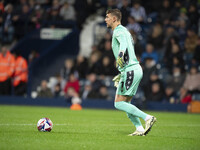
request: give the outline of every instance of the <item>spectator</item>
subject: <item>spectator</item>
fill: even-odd
[[[35,0],[28,0],[28,4],[30,8],[30,11],[33,12],[36,6],[36,4]]]
[[[169,86],[168,85],[165,89],[165,95],[164,100],[167,102],[172,103],[170,104],[177,103],[177,99],[178,101],[177,97],[176,92],[175,92],[173,87]]]
[[[185,49],[187,53],[194,53],[194,51],[197,45],[197,41],[198,37],[196,33],[195,32],[194,28],[191,28],[187,30],[187,37],[185,41]]]
[[[133,30],[129,30],[129,31],[132,36],[134,43],[134,47],[135,53],[138,59],[139,60],[141,56],[141,55],[143,52],[144,51],[142,46],[143,46],[139,40],[136,34]]]
[[[185,74],[183,73],[181,73],[181,68],[177,66],[174,66],[172,74],[167,80],[166,78],[166,83],[167,87],[172,87],[174,92],[178,93],[183,84],[185,80]]]
[[[146,21],[146,15],[145,8],[142,6],[141,5],[139,1],[138,0],[134,2],[132,7],[130,11],[130,15],[135,18],[136,22],[141,23],[145,23]]]
[[[81,105],[80,105],[82,101],[80,97],[79,98],[79,94],[75,91],[75,89],[71,87],[68,89],[67,95],[69,96],[67,98],[72,104],[70,108],[70,109],[75,110],[81,110],[82,109]]]
[[[146,47],[146,51],[142,53],[141,60],[143,63],[145,59],[147,58],[151,58],[156,62],[154,63],[158,63],[158,55],[156,51],[154,51],[154,48],[152,44],[151,43],[147,43]]]
[[[82,92],[81,91],[81,95],[82,99],[89,99],[94,98],[98,98],[98,94],[92,87],[91,83],[89,81],[85,83],[87,84],[84,85],[84,88]]]
[[[97,79],[97,75],[93,73],[90,73],[87,77],[87,81],[91,84],[92,88],[93,91],[94,89],[94,92],[98,93],[100,88],[102,85],[101,81]]]
[[[175,27],[171,25],[169,25],[165,27],[164,32],[164,39],[163,44],[167,44],[170,39],[172,38],[176,38],[177,41],[175,42],[179,43],[179,37],[178,33],[175,29]]]
[[[188,73],[184,82],[183,87],[186,91],[187,90],[188,93],[192,94],[196,93],[200,93],[200,74],[195,66],[192,66],[190,70],[189,75]]]
[[[170,19],[171,17],[172,10],[171,9],[172,7],[170,5],[170,1],[168,0],[163,0],[162,7],[160,7],[159,14],[159,18],[161,22],[163,22],[167,19]]]
[[[147,42],[149,43],[152,43],[156,51],[160,51],[163,47],[163,39],[164,41],[163,29],[161,25],[162,24],[157,23],[153,26],[152,31],[150,31],[150,36],[149,34],[148,38]]]
[[[166,65],[170,73],[172,73],[172,70],[174,66],[179,66],[181,68],[181,72],[184,72],[185,71],[184,66],[185,68],[185,65],[183,57],[183,53],[180,49],[179,45],[177,44],[172,44],[170,49],[167,49],[164,59],[166,63]]]
[[[134,17],[130,16],[128,18],[128,23],[126,27],[128,30],[133,30],[138,36],[140,34],[141,30],[142,30],[140,26],[136,21]]]
[[[83,79],[87,76],[86,75],[88,68],[88,64],[87,59],[83,56],[82,55],[78,55],[76,59],[75,70],[77,70],[79,78],[79,79]]]
[[[71,100],[73,104],[78,103],[80,104],[81,102],[81,98],[80,100],[79,95],[74,88],[70,87],[68,90],[67,95],[71,98],[73,99]]]
[[[31,14],[29,6],[26,4],[25,3],[22,7],[22,8],[19,14],[14,16],[13,15],[13,19],[15,26],[15,28],[17,39],[21,38],[28,32],[35,28],[33,23],[31,21]]]
[[[200,64],[200,37],[198,37],[197,44],[197,45],[194,52],[193,59],[193,64],[196,64],[194,65],[199,64]]]
[[[110,100],[112,99],[108,92],[108,90],[106,86],[101,86],[99,90],[99,96],[98,97],[99,99]]]
[[[114,9],[117,8],[116,3],[116,1],[114,0],[105,0],[107,1],[106,10],[110,9]],[[105,16],[105,15],[104,14],[104,16]]]
[[[186,24],[185,20],[179,20],[178,23],[179,24],[178,27],[177,31],[180,38],[179,43],[182,49],[183,47],[184,49],[185,38],[186,40],[187,34]]]
[[[114,62],[113,64],[108,56],[104,56],[102,59],[101,64],[99,68],[99,73],[98,74],[100,75],[109,76],[113,76],[118,73],[117,72],[117,71],[115,67],[114,66]]]
[[[111,41],[112,37],[110,33],[111,32],[106,32],[104,36],[101,40],[98,45],[98,49],[102,52],[104,51],[105,47],[105,42],[107,41]]]
[[[156,82],[152,84],[150,88],[151,88],[149,93],[146,98],[147,98],[148,101],[154,101],[161,102],[164,98],[164,92],[162,91],[159,83]]]
[[[18,15],[20,13],[24,5],[27,5],[27,0],[19,0],[19,3],[15,3],[17,4],[15,8],[15,11]]]
[[[181,68],[181,73],[185,73],[185,64],[183,59],[182,58],[180,59],[181,58],[174,56],[176,57],[173,57],[172,63],[173,61],[172,66],[173,69],[174,66],[177,66]],[[170,71],[171,74],[172,70],[171,68]]]
[[[57,8],[53,8],[47,18],[48,24],[47,23],[48,27],[53,28],[60,27],[59,22],[63,20],[61,16],[60,18],[59,11],[59,9]]]
[[[115,59],[114,58],[113,51],[112,53],[111,41],[106,41],[104,46],[104,50],[102,54],[104,56],[108,56],[111,62],[114,62]]]
[[[182,88],[181,87],[180,94],[180,101],[182,104],[186,104],[191,102],[192,100],[192,96],[186,89]]]
[[[197,34],[196,34],[194,29],[192,28],[191,28],[187,30],[187,37],[185,41],[185,49],[186,63],[188,64],[192,62],[190,62],[193,56],[193,54],[197,46],[197,42],[198,38]]]
[[[43,10],[40,5],[37,5],[34,9],[31,16],[31,21],[34,25],[36,29],[39,29],[40,28],[42,24],[43,14]]]
[[[11,77],[13,76],[15,64],[14,56],[9,52],[6,46],[4,46],[1,48],[0,59],[0,95],[10,95],[11,93]]]
[[[124,27],[125,26],[128,24],[128,16],[130,16],[130,9],[129,4],[129,0],[122,0],[122,5],[120,9],[121,12],[123,17],[122,18],[121,23]]]
[[[27,89],[28,73],[28,68],[27,61],[21,56],[17,53],[15,53],[15,69],[13,77],[13,81],[14,91],[15,95],[22,96],[25,94],[26,94]]]
[[[99,51],[98,46],[94,44],[94,45],[91,46],[91,53]]]
[[[180,14],[181,7],[182,5],[180,0],[175,0],[174,5],[174,7],[172,9],[172,13],[171,14],[173,22],[174,21],[178,19],[178,17]]]
[[[52,1],[46,2],[46,3],[42,5],[45,10],[44,15],[44,19],[48,21],[50,21],[47,19],[52,18],[56,19],[55,15],[56,16],[59,16],[58,20],[60,20],[61,17],[59,15],[61,6],[59,0],[54,0]],[[55,26],[55,24],[53,23],[57,23],[56,22],[50,23],[52,22],[47,22],[47,26]],[[46,27],[46,24],[45,25]]]
[[[50,77],[49,82],[48,84],[50,89],[51,89],[52,93],[54,93],[55,96],[55,92],[58,91],[59,88],[61,91],[58,95],[62,95],[63,97],[64,93],[63,91],[66,84],[66,81],[64,80],[63,79],[58,73],[56,76],[52,77]]]
[[[59,13],[61,6],[59,0],[53,0],[52,3],[52,7],[51,5],[50,11],[54,10],[58,10]]]
[[[62,93],[61,95],[62,91],[60,83],[57,83],[54,88],[54,93],[53,91],[54,98],[57,98],[62,97]]]
[[[4,12],[2,19],[2,23],[0,18],[0,38],[3,43],[11,43],[13,41],[14,35],[14,28],[12,19],[13,17],[13,6],[11,4],[7,4],[9,5],[6,5],[5,10],[5,14]]]
[[[144,87],[145,96],[148,97],[150,97],[148,96],[152,94],[152,89],[148,87],[153,87],[151,86],[155,83],[159,84],[159,89],[161,93],[164,93],[164,90],[162,81],[159,79],[158,74],[157,72],[152,72],[149,77],[149,80],[147,84],[149,86]]]
[[[145,86],[146,88],[150,80],[150,75],[154,72],[156,73],[158,71],[156,67],[155,61],[151,58],[149,58],[147,57],[144,62],[143,71],[143,77],[141,82],[141,86],[142,86],[144,90]]]
[[[167,60],[169,56],[172,52],[172,45],[177,44],[178,46],[179,40],[178,36],[169,36],[171,37],[167,39],[165,46],[164,62],[165,64],[167,61],[169,60]]]
[[[41,83],[40,89],[41,88],[38,93],[38,97],[41,98],[52,98],[53,96],[52,92],[51,91],[49,87],[48,89],[47,82],[46,80],[42,80]]]
[[[60,11],[60,16],[65,20],[75,20],[76,19],[75,16],[75,11],[73,7],[74,6],[72,6],[67,2],[65,2]]]
[[[196,4],[191,4],[188,9],[188,14],[187,15],[189,19],[189,26],[193,27],[197,27],[198,23],[199,20],[196,18],[199,18],[199,14],[196,6],[194,5]]]
[[[73,88],[76,92],[77,93],[79,93],[80,89],[79,80],[75,77],[74,73],[70,73],[69,76],[69,78],[65,86],[64,91],[66,96],[68,96],[68,90],[69,88]]]
[[[66,58],[64,65],[64,66],[61,70],[61,77],[65,80],[67,81],[69,77],[70,73],[74,72],[73,73],[75,72],[74,63],[73,59],[69,59],[71,58],[67,59]]]
[[[188,22],[187,9],[183,7],[183,8],[180,9],[180,15],[178,16],[178,20],[185,20],[183,21]]]
[[[86,73],[90,73],[88,74],[93,73],[98,74],[99,70],[99,61],[101,57],[101,53],[97,51],[96,51],[94,52],[90,55],[90,56],[88,64],[88,72]]]

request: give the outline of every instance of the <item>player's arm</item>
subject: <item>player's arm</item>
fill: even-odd
[[[118,31],[116,34],[116,37],[118,41],[120,46],[119,47],[119,52],[118,57],[116,63],[116,67],[119,67],[120,65],[120,68],[123,68],[125,64],[124,58],[124,54],[128,46],[127,45],[126,37],[125,36],[123,32]]]

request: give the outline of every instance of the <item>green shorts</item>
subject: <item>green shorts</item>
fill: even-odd
[[[125,69],[125,71],[121,72],[121,76],[118,87],[116,93],[118,95],[134,96],[136,93],[140,82],[143,76],[143,72],[141,67],[138,63],[137,65],[131,66]]]

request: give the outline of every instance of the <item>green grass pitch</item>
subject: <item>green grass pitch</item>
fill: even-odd
[[[157,122],[147,136],[143,137],[130,137],[126,135],[136,130],[123,111],[112,110],[90,109],[84,109],[80,111],[73,111],[67,108],[43,107],[19,106],[0,105],[0,150],[17,149],[15,150],[48,149],[57,149],[80,150],[84,149],[89,150],[143,150],[152,150],[180,150],[200,150],[200,115],[198,114],[177,113],[161,112],[147,112],[157,117]],[[43,117],[47,117],[51,119],[54,124],[53,128],[51,132],[39,132],[36,125],[38,120]]]

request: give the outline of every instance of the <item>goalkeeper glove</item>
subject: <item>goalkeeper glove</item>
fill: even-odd
[[[119,74],[115,76],[112,80],[114,82],[114,86],[117,87],[118,87],[119,82],[121,77],[121,74]]]
[[[124,56],[123,52],[120,52],[116,62],[116,67],[118,68],[120,65],[120,68],[123,68],[125,64],[124,57],[122,56]]]

